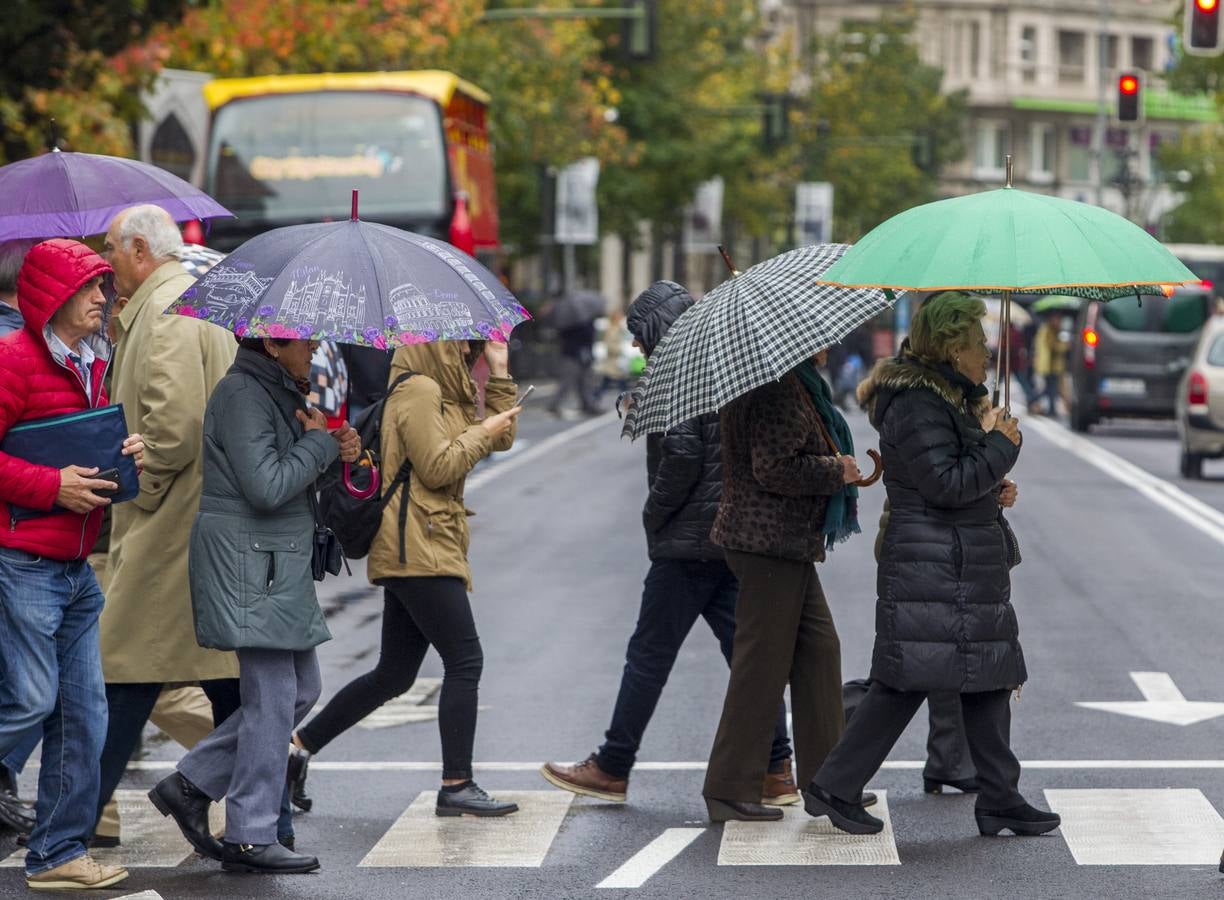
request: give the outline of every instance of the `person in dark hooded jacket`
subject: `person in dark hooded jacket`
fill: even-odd
[[[883,538],[878,576],[877,630],[869,692],[804,793],[805,808],[813,817],[828,816],[835,827],[853,834],[879,833],[884,822],[870,815],[857,800],[929,692],[959,692],[967,737],[980,787],[975,814],[980,833],[1042,834],[1059,826],[1059,816],[1030,806],[1019,792],[1020,765],[1010,746],[1010,696],[1027,678],[1015,612],[1010,601],[1010,568],[1019,561],[1019,551],[1001,508],[1015,503],[1016,487],[1004,478],[1018,460],[1021,438],[1018,423],[999,408],[980,413],[990,355],[981,321],[986,311],[981,301],[952,291],[927,301],[913,320],[909,352],[880,364],[873,376],[875,395],[867,398],[872,424],[879,431],[890,516]]]
[[[646,444],[649,493],[642,515],[652,565],[645,581],[638,624],[628,647],[619,693],[603,746],[584,761],[571,765],[547,762],[540,772],[552,785],[580,794],[622,803],[626,798],[629,775],[644,733],[682,645],[698,618],[705,618],[730,664],[734,637],[737,582],[720,549],[709,538],[722,493],[722,467],[718,414],[710,413],[682,423],[664,434],[649,434]],[[671,281],[658,281],[641,294],[630,307],[627,323],[638,347],[649,358],[674,322],[695,302],[685,288]],[[786,723],[785,704],[779,707],[767,773],[761,791],[763,804],[788,805],[800,799],[791,770],[791,750]]]

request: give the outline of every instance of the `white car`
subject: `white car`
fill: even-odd
[[[1177,400],[1177,417],[1181,446],[1180,470],[1183,477],[1193,479],[1202,478],[1203,459],[1224,457],[1224,315],[1218,314],[1208,319],[1203,327],[1192,361],[1179,385]]]

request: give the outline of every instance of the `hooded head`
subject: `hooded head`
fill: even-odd
[[[439,384],[443,400],[461,405],[468,409],[471,417],[475,418],[476,388],[462,346],[463,342],[453,341],[439,341],[398,347],[392,358],[390,381],[409,371],[427,376]]]
[[[52,316],[84,285],[94,277],[110,273],[113,269],[104,259],[84,244],[74,240],[58,238],[39,243],[27,252],[17,278],[18,304],[27,328],[41,337]]]
[[[675,282],[663,280],[654,283],[639,295],[629,308],[626,325],[641,347],[645,356],[650,356],[671,326],[695,301],[685,288]]]

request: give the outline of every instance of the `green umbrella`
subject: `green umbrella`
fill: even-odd
[[[1074,312],[1079,310],[1083,302],[1082,298],[1059,294],[1052,294],[1043,297],[1031,305],[1030,311],[1038,314],[1057,311]]]
[[[1149,234],[1131,222],[1104,209],[1051,196],[1012,189],[1009,157],[1007,187],[915,207],[890,218],[867,234],[824,274],[822,283],[854,288],[873,287],[897,291],[962,290],[1002,294],[1004,301],[1003,333],[995,395],[1001,380],[1008,395],[1009,350],[1007,337],[1012,291],[1066,295],[1105,300],[1143,292],[1140,286],[1174,284],[1195,280],[1195,275]]]

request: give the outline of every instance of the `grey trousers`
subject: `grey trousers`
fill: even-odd
[[[316,703],[322,688],[316,650],[296,651],[256,649],[239,649],[241,707],[180,760],[178,771],[214,801],[226,798],[226,842],[265,845],[277,842],[277,823],[285,784],[288,748],[293,730]]]

